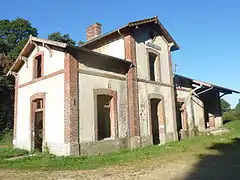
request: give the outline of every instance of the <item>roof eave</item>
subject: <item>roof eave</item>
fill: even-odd
[[[30,35],[29,39],[22,50],[17,58],[6,75],[8,75],[6,76],[13,74],[11,73],[17,70],[15,69],[18,64],[20,67],[22,62],[23,64],[22,59],[22,57],[23,55],[28,53],[29,49],[32,49],[28,47],[31,46],[33,46],[33,42],[41,43],[46,44],[53,46],[59,47],[62,48],[66,48],[67,46],[67,44],[65,43],[63,43],[55,41],[48,40],[35,37],[34,37]],[[20,60],[21,62],[19,62]]]
[[[111,56],[97,52],[93,51],[83,47],[80,47],[69,45],[66,47],[68,48],[83,51],[81,52],[85,52],[96,55],[97,56],[101,56],[106,58],[113,59],[116,61],[120,62],[124,64],[126,64],[130,67],[132,67],[136,65],[132,62],[128,60],[119,58],[112,56]]]
[[[155,17],[142,20],[138,21],[134,21],[129,23],[126,25],[122,27],[105,34],[101,35],[90,40],[81,45],[81,47],[85,47],[91,44],[92,43],[96,42],[114,33],[119,33],[119,37],[121,37],[121,34],[120,34],[124,29],[133,27],[139,25],[147,23],[156,22],[160,27],[163,31],[164,32],[163,34],[166,39],[167,39],[168,43],[173,43],[173,46],[171,47],[171,51],[175,51],[180,49],[179,45],[176,42],[169,33],[160,22],[157,16],[155,16]]]
[[[232,89],[227,88],[220,86],[219,86],[205,82],[197,80],[187,77],[181,75],[175,74],[176,77],[178,77],[192,81],[194,83],[201,84],[207,87],[212,87],[216,88],[220,90],[224,93],[225,91],[228,95],[229,94],[233,93],[240,94],[240,92]]]
[[[22,60],[21,59],[21,57],[23,53],[27,48],[27,47],[30,43],[32,40],[32,36],[30,35],[29,39],[22,50],[17,58],[11,67],[9,71],[8,71],[6,75],[8,76],[9,74],[10,76],[15,66],[17,65],[18,61]]]

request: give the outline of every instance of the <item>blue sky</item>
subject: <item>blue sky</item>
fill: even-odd
[[[177,73],[194,78],[238,90],[240,90],[240,73],[239,69],[240,65],[240,55],[239,51],[240,34],[240,13],[239,9],[240,5],[240,1],[236,0],[230,0],[226,1],[218,0],[202,0],[200,1],[186,0],[181,1],[177,0],[167,1],[153,0],[149,1],[143,0],[132,0],[112,1],[108,0],[98,1],[70,0],[66,1],[60,0],[43,0],[39,1],[27,0],[23,1],[15,0],[1,1],[0,19],[13,19],[20,17],[27,19],[38,29],[39,37],[46,38],[49,33],[59,31],[63,33],[69,33],[74,40],[85,40],[85,30],[87,26],[96,22],[102,23],[104,33],[126,24],[130,21],[138,20],[154,16],[158,16],[160,20],[180,46],[180,50],[173,53],[173,61],[178,65],[177,69]],[[224,97],[234,106],[238,101],[239,95],[228,95]]]

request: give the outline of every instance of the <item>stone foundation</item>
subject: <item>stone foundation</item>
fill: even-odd
[[[168,142],[175,141],[174,134],[175,133],[166,133],[166,142]]]
[[[221,116],[219,117],[215,117],[215,127],[218,128],[222,126],[223,125],[223,121]]]
[[[132,149],[149,146],[152,145],[152,136],[146,136],[144,137],[137,136],[133,137],[129,137],[113,139],[107,139],[99,141],[91,142],[80,143],[80,155],[85,156],[94,155],[98,155],[110,153],[120,151],[118,150],[127,148]]]
[[[80,143],[80,155],[98,155],[105,154],[118,151],[119,149],[126,148],[127,146],[127,142],[125,138],[120,138],[116,139],[110,139],[98,141],[92,142]]]
[[[150,136],[145,136],[141,137],[141,147],[144,147],[153,145],[153,140],[152,135],[148,135]]]

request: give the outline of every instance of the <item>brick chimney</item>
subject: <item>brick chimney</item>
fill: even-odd
[[[96,24],[93,24],[89,26],[88,27],[86,31],[87,41],[91,39],[100,35],[101,35],[102,27],[103,26],[99,23],[94,23]]]

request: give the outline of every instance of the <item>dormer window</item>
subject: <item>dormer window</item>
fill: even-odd
[[[149,78],[151,81],[155,81],[160,82],[161,77],[160,76],[160,63],[159,54],[155,53],[151,51],[148,51],[148,56],[149,72]]]
[[[37,54],[34,59],[34,69],[33,74],[34,72],[34,78],[39,78],[43,76],[43,54],[41,53],[42,54]]]

